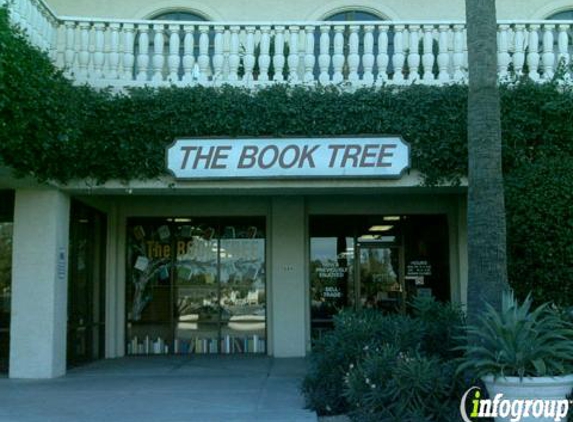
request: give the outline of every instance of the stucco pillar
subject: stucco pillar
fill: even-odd
[[[10,363],[9,374],[11,378],[53,378],[65,374],[66,366],[67,296],[67,279],[70,201],[66,195],[56,190],[17,190],[15,197],[13,244],[12,292],[10,343]]]
[[[304,197],[279,197],[272,200],[271,229],[272,297],[272,325],[273,353],[275,357],[301,357],[305,355],[306,349],[306,309],[307,305],[305,276],[306,272],[305,253],[305,218]]]

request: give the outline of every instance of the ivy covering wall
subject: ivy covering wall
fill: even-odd
[[[467,170],[466,130],[467,87],[458,85],[443,87],[414,86],[398,88],[364,89],[349,93],[337,88],[314,88],[275,86],[255,91],[233,88],[195,88],[139,89],[117,95],[84,87],[74,87],[50,62],[46,56],[29,46],[23,37],[8,27],[6,10],[0,11],[0,160],[22,175],[31,175],[40,180],[52,179],[64,183],[70,180],[88,178],[102,182],[112,179],[126,180],[154,178],[164,174],[164,147],[180,136],[261,136],[399,134],[412,145],[412,166],[422,172],[426,184],[457,183]],[[573,305],[573,124],[573,90],[557,82],[542,84],[523,82],[515,86],[503,86],[501,90],[510,272],[511,283],[521,297],[531,289],[538,300],[553,300],[564,305]]]

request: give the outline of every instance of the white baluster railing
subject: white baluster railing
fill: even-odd
[[[16,24],[28,35],[30,42],[48,53],[56,65],[63,68],[66,75],[79,83],[88,83],[96,87],[176,86],[227,84],[252,88],[273,83],[316,85],[365,86],[467,83],[467,33],[465,22],[280,22],[191,22],[103,19],[56,16],[43,0],[15,0],[10,5],[12,22]],[[501,80],[511,81],[524,76],[539,82],[552,80],[560,64],[571,64],[571,32],[573,21],[505,21],[498,24],[498,71]],[[567,81],[573,81],[570,76],[565,68]]]

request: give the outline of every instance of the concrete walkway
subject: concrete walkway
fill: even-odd
[[[263,357],[207,357],[151,357],[129,358],[101,361],[69,371],[67,377],[51,380],[39,381],[0,379],[0,422],[188,422],[317,422],[316,414],[303,409],[303,400],[299,393],[300,382],[305,370],[304,359],[275,359]]]

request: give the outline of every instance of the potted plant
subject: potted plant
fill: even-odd
[[[468,326],[467,331],[469,342],[460,348],[466,351],[457,372],[468,370],[483,380],[491,399],[498,398],[496,406],[504,400],[514,407],[496,408],[496,414],[491,414],[497,422],[516,420],[516,412],[520,411],[521,421],[554,421],[559,419],[554,416],[546,416],[545,403],[565,404],[568,410],[566,398],[573,388],[573,325],[558,309],[547,303],[532,309],[532,300],[530,294],[520,306],[511,293],[504,295],[502,311],[498,312],[489,305],[477,324]],[[525,400],[529,400],[529,410],[527,406]],[[541,413],[541,403],[545,404]],[[512,404],[521,400],[521,404]],[[549,414],[553,411],[550,405]]]

